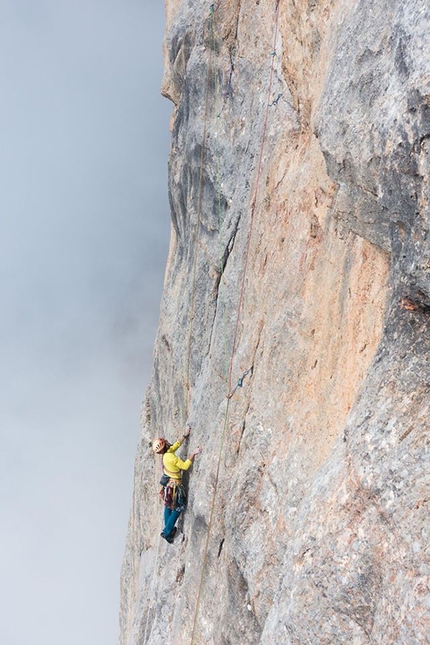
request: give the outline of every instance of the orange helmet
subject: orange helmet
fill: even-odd
[[[154,452],[157,453],[161,453],[167,443],[165,439],[163,438],[158,438],[153,441],[152,446]]]

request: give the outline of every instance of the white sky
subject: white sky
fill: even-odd
[[[113,645],[118,640],[119,578],[131,499],[134,455],[138,437],[140,405],[150,375],[152,347],[155,334],[169,232],[166,173],[171,105],[160,96],[164,2],[151,0],[0,0],[0,442],[0,569],[0,645]]]

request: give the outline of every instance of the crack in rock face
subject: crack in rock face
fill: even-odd
[[[200,0],[167,0],[163,93],[173,104],[169,184],[172,230],[151,382],[143,405],[133,499],[121,580],[120,645],[189,645],[405,644],[430,642],[429,610],[430,570],[429,552],[430,226],[429,150],[430,132],[430,8],[427,0],[373,0],[367,3],[350,0],[235,0],[210,4]],[[172,545],[160,539],[163,508],[157,499],[162,465],[150,448],[153,438],[164,435],[172,443],[188,422],[193,427],[182,457],[199,444],[204,448],[184,478],[189,498]]]

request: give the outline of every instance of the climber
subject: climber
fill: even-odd
[[[161,535],[167,542],[172,543],[176,530],[175,524],[180,514],[184,510],[186,503],[186,494],[182,482],[182,471],[188,470],[191,466],[195,456],[201,453],[201,448],[199,447],[184,461],[175,455],[175,453],[181,445],[183,440],[189,436],[191,429],[188,425],[182,438],[172,445],[164,438],[158,438],[154,440],[152,445],[154,453],[163,455],[163,476],[160,482],[162,486],[160,493],[164,503],[164,528]]]

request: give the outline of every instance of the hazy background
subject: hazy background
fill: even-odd
[[[140,406],[148,380],[169,232],[166,175],[171,104],[160,96],[164,3],[160,0],[0,0],[0,367],[0,508],[0,645],[114,645],[118,635],[119,577],[131,500],[134,455],[138,437]]]

